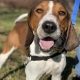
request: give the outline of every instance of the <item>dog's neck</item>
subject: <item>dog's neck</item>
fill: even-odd
[[[50,58],[53,59],[54,61],[59,62],[61,60],[62,56],[64,56],[64,52],[59,55],[58,55],[54,57],[54,54],[53,54],[54,52],[44,52],[40,50],[39,46],[35,40],[33,40],[32,44],[30,45],[30,55],[32,58],[33,61],[36,61],[37,60],[38,61],[40,59],[40,60],[45,60],[45,59],[43,59],[43,57],[47,58],[47,56],[51,56],[51,57],[48,57],[50,59]],[[36,59],[35,57],[37,57]],[[47,61],[48,59],[46,59]],[[52,55],[52,56],[51,55]],[[35,59],[34,58],[35,58]]]

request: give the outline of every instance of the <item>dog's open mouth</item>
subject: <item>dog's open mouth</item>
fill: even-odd
[[[51,49],[54,45],[54,41],[53,38],[49,37],[45,37],[45,38],[39,40],[39,44],[42,50],[47,51]]]

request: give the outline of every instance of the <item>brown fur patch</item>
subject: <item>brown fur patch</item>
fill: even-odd
[[[40,3],[34,10],[31,15],[30,19],[30,23],[32,27],[32,29],[36,31],[36,30],[38,26],[38,24],[41,19],[46,13],[48,10],[48,1],[44,1]],[[37,10],[42,10],[42,12],[38,13]]]
[[[69,19],[68,15],[69,15],[67,12],[67,11],[64,6],[60,3],[55,3],[53,11],[53,14],[57,17],[59,25],[60,25],[61,32],[63,32],[67,30]],[[62,14],[64,15],[61,15]]]

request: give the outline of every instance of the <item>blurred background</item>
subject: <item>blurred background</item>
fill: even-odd
[[[15,8],[24,8],[29,9],[33,2],[37,0],[0,0],[0,7],[4,7]],[[74,0],[61,0],[65,3],[63,4],[67,4],[67,6],[71,11],[72,6],[74,2]]]
[[[21,14],[28,12],[28,10],[32,7],[30,6],[34,5],[34,1],[38,1],[36,0],[0,0],[0,53],[1,53],[4,41],[5,41],[6,37],[10,31],[14,26],[14,22],[17,17]],[[18,53],[22,53],[20,52],[22,51],[18,50],[16,51],[15,51],[13,55],[11,55],[7,62],[3,67],[4,68],[0,69],[0,78],[9,71],[17,67],[23,63],[24,61],[25,55],[17,54]],[[25,73],[23,68],[22,70],[18,70],[20,71],[14,73],[11,75],[10,75],[3,80],[25,80]],[[73,4],[74,4],[74,0],[62,0],[63,2],[67,7],[71,15],[72,12]],[[73,67],[75,54],[75,51],[74,50],[72,51],[67,54],[69,61],[73,61],[71,62],[67,62],[70,64],[68,65],[72,65],[69,67]],[[79,10],[77,21],[77,25],[76,25],[79,31],[77,32],[80,33],[80,12]],[[72,77],[70,76],[74,75],[75,72],[73,70],[75,69],[70,70],[72,69],[67,70],[65,72],[65,76],[67,72],[71,73],[70,72],[72,73],[68,76]],[[64,78],[66,79],[62,79],[64,80],[68,80],[67,76]],[[47,76],[46,79],[42,78],[41,80],[47,80]]]

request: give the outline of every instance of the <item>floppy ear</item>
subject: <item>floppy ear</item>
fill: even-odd
[[[71,21],[69,21],[69,23],[67,31],[66,43],[65,48],[67,51],[70,51],[74,49],[79,45],[79,41],[77,35],[73,26],[72,25]]]
[[[9,51],[13,46],[17,48],[23,48],[25,46],[29,46],[33,40],[33,33],[31,29],[28,25],[27,21],[18,21],[20,22],[16,22],[14,29],[10,32],[4,45],[3,51],[4,53]]]
[[[28,25],[27,21],[20,21],[22,22],[17,22],[16,25],[16,27],[15,27],[19,36],[19,39],[22,46],[30,46],[31,42],[32,44],[33,39],[34,35],[33,37],[33,32],[29,25]]]

